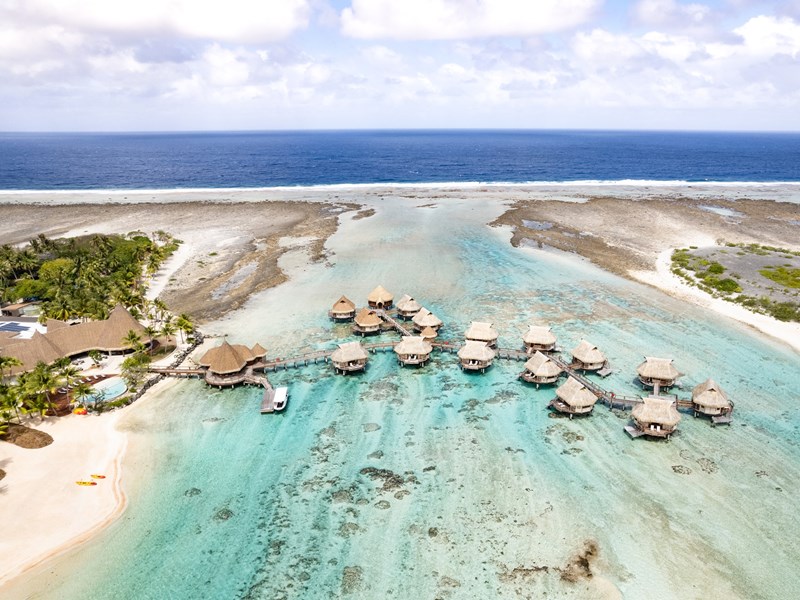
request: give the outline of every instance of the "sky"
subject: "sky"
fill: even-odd
[[[144,131],[399,128],[534,128],[800,131],[800,0],[710,0],[704,3],[663,0],[223,0],[0,0],[0,131]]]

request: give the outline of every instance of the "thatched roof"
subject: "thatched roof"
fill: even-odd
[[[198,361],[201,366],[208,367],[209,371],[215,374],[222,375],[236,373],[242,370],[248,362],[256,358],[252,353],[251,349],[246,346],[237,344],[233,346],[225,340],[220,345],[210,349]]]
[[[396,304],[397,308],[402,311],[410,312],[419,311],[422,307],[415,299],[410,296],[406,294],[402,296]]]
[[[692,399],[697,405],[713,408],[729,408],[731,404],[727,396],[720,386],[716,382],[711,379],[707,379],[706,381],[694,387],[692,391]]]
[[[335,314],[344,314],[353,312],[355,309],[355,304],[345,296],[341,296],[333,306],[331,312]]]
[[[443,322],[432,313],[423,307],[412,319],[413,323],[422,328],[427,327],[437,328],[441,326]]]
[[[331,356],[332,361],[339,363],[362,360],[366,360],[368,356],[367,352],[358,341],[344,343],[339,345],[338,349],[333,352]]]
[[[19,339],[3,340],[2,353],[19,359],[24,365],[12,369],[12,374],[33,369],[38,361],[49,363],[61,357],[69,357],[95,350],[110,352],[117,352],[130,349],[124,338],[131,329],[146,340],[144,328],[123,306],[119,305],[111,311],[108,319],[101,321],[92,321],[71,326],[67,325],[61,321],[48,320],[48,326],[52,323],[53,329],[49,327],[45,335],[37,332],[29,339]]]
[[[556,341],[555,335],[551,332],[550,327],[542,326],[538,326],[530,325],[527,333],[524,334],[523,338],[523,342],[527,344],[548,345],[554,344]]]
[[[430,343],[420,336],[403,336],[402,339],[394,348],[395,353],[402,355],[414,354],[421,355],[426,355],[431,353],[432,347]]]
[[[547,356],[538,351],[524,364],[526,370],[540,377],[554,377],[559,375],[562,371],[561,367],[559,366]]]
[[[572,356],[583,363],[600,363],[605,362],[606,359],[602,352],[600,352],[596,346],[585,340],[581,340],[578,346],[571,351]]]
[[[633,418],[640,423],[649,424],[659,424],[670,428],[676,426],[682,417],[678,412],[673,399],[668,398],[651,396],[643,399],[643,403],[637,405],[633,408],[632,413]]]
[[[69,327],[68,323],[60,320],[48,318],[46,322],[46,328],[47,332],[51,332],[64,327]]]
[[[267,350],[257,342],[251,349],[251,353],[254,358],[263,358],[267,355]]]
[[[637,373],[644,378],[651,378],[665,380],[673,380],[680,375],[672,363],[672,359],[645,357],[645,361],[637,367]]]
[[[367,308],[363,308],[355,315],[355,323],[360,326],[365,327],[380,325],[382,321],[375,311]]]
[[[466,360],[487,361],[492,360],[495,356],[495,351],[490,348],[485,342],[479,341],[467,340],[462,348],[458,352],[458,358]]]
[[[380,303],[386,304],[393,301],[393,295],[380,285],[379,284],[368,296],[368,302],[376,304]]]
[[[498,337],[498,332],[493,327],[491,323],[483,322],[475,322],[473,321],[465,334],[466,339],[491,342],[495,341]]]
[[[421,337],[428,339],[434,339],[438,336],[438,332],[432,327],[429,326],[422,329],[420,333]]]
[[[594,405],[598,398],[587,388],[581,383],[573,377],[569,377],[566,382],[556,389],[556,396],[566,404],[574,408],[581,408]]]

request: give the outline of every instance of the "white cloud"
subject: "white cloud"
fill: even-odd
[[[572,28],[586,22],[600,4],[600,0],[542,0],[523,2],[516,0],[352,0],[352,5],[341,12],[342,33],[350,37],[366,39],[462,39],[501,36],[528,36],[559,31]]]
[[[648,26],[659,27],[668,27],[677,26],[682,27],[705,24],[712,13],[710,6],[694,3],[682,4],[674,0],[641,0],[633,7],[633,13],[636,20]]]
[[[256,43],[282,39],[308,24],[310,13],[309,0],[224,0],[120,0],[26,0],[19,2],[0,0],[0,17],[7,22],[61,25],[69,30],[102,33],[110,35],[139,35],[170,36],[242,43]]]
[[[785,54],[797,59],[800,50],[800,24],[787,17],[778,18],[770,16],[758,16],[749,20],[742,26],[733,31],[743,39],[745,46],[750,53],[760,56],[770,56],[778,54]]]

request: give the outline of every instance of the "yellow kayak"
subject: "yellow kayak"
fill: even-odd
[[[97,485],[97,483],[93,481],[76,481],[76,484],[82,486],[93,486]]]
[[[94,479],[105,479],[106,477],[105,475],[93,474],[90,476]]]

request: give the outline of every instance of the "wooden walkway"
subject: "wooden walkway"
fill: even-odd
[[[381,309],[376,309],[375,313],[399,333],[404,336],[411,336],[415,335],[410,329],[393,317],[389,315],[386,311]]]

